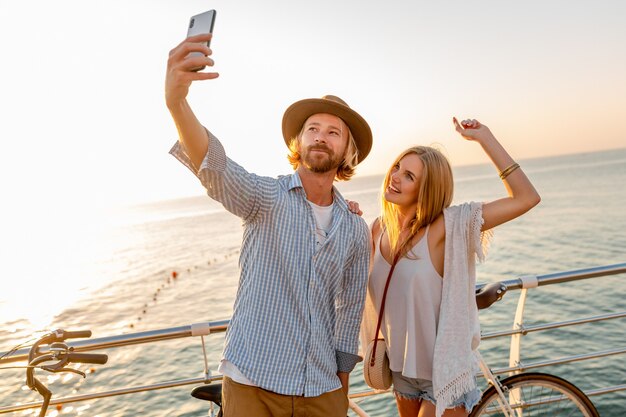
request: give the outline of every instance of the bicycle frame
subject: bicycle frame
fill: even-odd
[[[477,349],[474,353],[480,369],[487,381],[494,386],[498,394],[499,398],[498,402],[503,412],[506,417],[522,417],[520,416],[516,416],[510,405],[509,401],[504,394],[501,384],[497,377],[495,377],[481,355]]]

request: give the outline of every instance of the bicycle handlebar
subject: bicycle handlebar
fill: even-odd
[[[92,334],[91,330],[83,330],[79,331],[63,331],[63,339],[80,338],[87,338],[91,337]]]
[[[85,373],[72,368],[66,367],[68,363],[105,364],[108,360],[107,354],[79,353],[73,352],[73,348],[69,347],[63,342],[67,339],[76,338],[86,338],[92,335],[91,330],[71,331],[66,331],[61,329],[57,329],[43,336],[31,346],[28,359],[29,365],[26,372],[26,383],[29,388],[38,392],[43,398],[42,408],[39,417],[45,416],[52,393],[45,385],[34,376],[35,367],[39,367],[49,372],[73,372],[85,377]],[[39,349],[41,345],[49,345],[50,349],[50,353],[42,354]],[[38,364],[53,360],[57,360],[55,364],[43,366],[38,366]]]
[[[500,282],[495,282],[486,285],[476,292],[476,301],[478,309],[485,309],[489,307],[494,303],[502,298],[507,291],[507,287],[504,283]]]
[[[103,364],[107,363],[108,359],[108,355],[104,354],[86,353],[77,353],[71,352],[73,353],[68,353],[64,356],[67,357],[68,362],[79,363],[99,364]]]

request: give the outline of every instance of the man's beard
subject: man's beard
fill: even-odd
[[[337,157],[331,149],[323,145],[312,145],[302,151],[302,161],[307,168],[313,172],[318,173],[326,173],[330,171],[335,170],[339,167],[343,159],[344,158]],[[320,150],[326,152],[328,156],[324,158],[312,157],[310,153],[314,150]]]

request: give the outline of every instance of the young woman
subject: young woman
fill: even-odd
[[[489,229],[522,215],[540,202],[539,195],[521,168],[509,155],[486,126],[475,120],[465,120],[460,123],[454,118],[455,128],[463,138],[480,144],[499,172],[509,196],[486,203],[466,203],[450,207],[453,196],[453,178],[449,162],[438,150],[423,145],[407,149],[398,156],[387,173],[383,183],[382,215],[372,223],[372,262],[362,334],[363,347],[373,340],[384,290],[391,268],[396,263],[389,283],[381,329],[384,338],[392,372],[392,381],[400,417],[466,417],[479,398],[472,351],[477,348],[480,338],[477,307],[475,301],[475,259],[483,260]]]

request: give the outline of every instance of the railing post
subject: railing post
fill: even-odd
[[[200,323],[195,323],[191,325],[191,336],[200,336],[202,346],[202,350],[204,362],[204,374],[205,380],[209,380],[211,373],[208,367],[208,361],[205,343],[204,338],[205,335],[210,335],[211,331],[211,327],[209,323],[205,322]]]
[[[522,287],[518,301],[513,327],[516,332],[511,335],[511,340],[509,362],[509,367],[514,367],[521,366],[521,341],[524,331],[524,311],[528,288],[534,288],[538,286],[538,279],[536,275],[520,276]],[[510,376],[520,373],[523,370],[517,370],[509,373]]]

